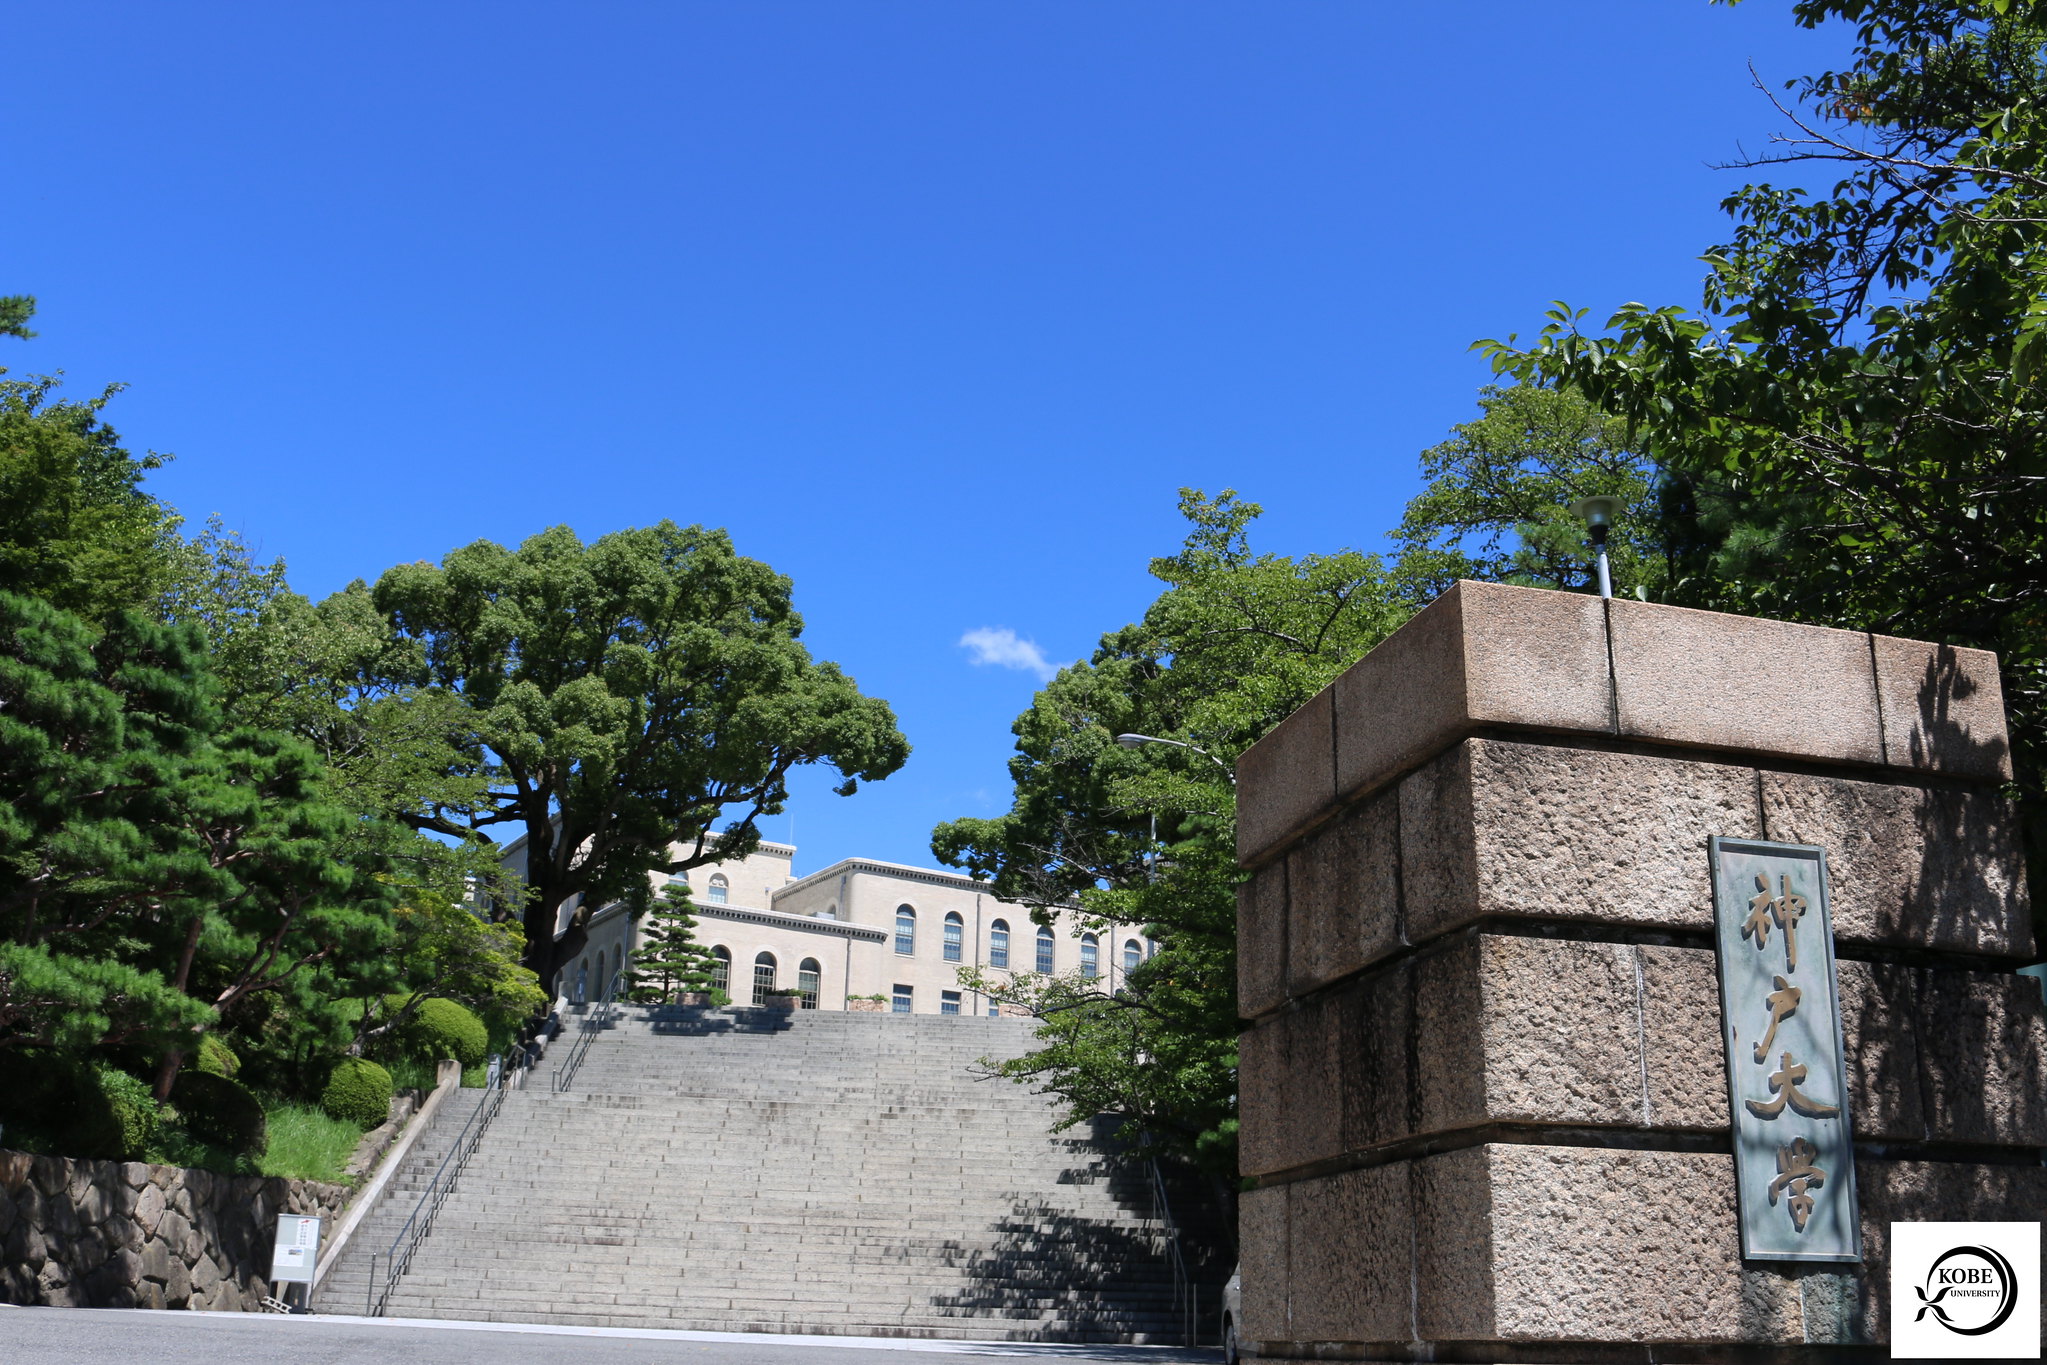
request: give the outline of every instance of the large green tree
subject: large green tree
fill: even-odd
[[[999,1069],[1059,1095],[1069,1124],[1114,1112],[1143,1149],[1188,1159],[1221,1176],[1234,1172],[1236,1061],[1234,759],[1404,619],[1410,607],[1375,557],[1350,552],[1294,559],[1253,550],[1248,529],[1261,510],[1227,490],[1213,498],[1182,490],[1189,533],[1181,551],[1150,564],[1165,589],[1141,621],[1105,635],[1091,659],[1062,671],[1016,721],[1012,809],[995,819],[964,818],[938,826],[932,844],[940,860],[991,880],[998,895],[1030,905],[1040,921],[1075,912],[1087,923],[1142,923],[1161,948],[1111,994],[1100,978],[983,975],[973,986],[1039,1014],[1039,1049]],[[1126,732],[1174,742],[1125,748],[1115,738]]]
[[[150,609],[172,577],[178,518],[140,488],[144,475],[164,462],[160,455],[133,456],[103,417],[118,385],[84,401],[60,398],[56,378],[8,379],[0,369],[0,588],[32,595],[98,623],[128,609]]]
[[[1533,342],[1483,342],[1497,370],[1530,385],[1573,388],[1625,423],[1671,484],[1670,544],[1679,558],[1668,600],[1986,647],[2001,654],[2018,777],[2039,848],[2047,797],[2047,275],[2047,10],[2011,0],[1802,0],[1791,8],[1800,25],[1846,20],[1856,34],[1848,66],[1789,83],[1785,133],[1758,165],[1840,176],[1818,194],[1758,181],[1726,198],[1733,236],[1705,254],[1710,272],[1698,307],[1625,305],[1599,330],[1586,329],[1584,311],[1558,306]]]
[[[166,1095],[199,1035],[321,964],[372,957],[387,938],[390,897],[374,864],[339,857],[349,816],[326,799],[316,756],[287,735],[224,723],[199,633],[126,611],[101,629],[35,598],[0,595],[0,1046],[84,1048],[124,1045],[158,1057],[157,1095]]]
[[[405,690],[414,714],[443,718],[460,732],[451,763],[430,775],[434,783],[470,785],[396,810],[413,827],[463,841],[504,830],[522,838],[529,895],[523,910],[528,964],[551,989],[559,968],[582,950],[589,916],[610,901],[645,895],[650,877],[745,853],[759,842],[758,819],[783,809],[791,771],[821,763],[841,774],[840,794],[897,771],[909,750],[886,703],[865,696],[835,665],[809,657],[787,577],[736,553],[724,531],[664,523],[582,542],[565,526],[539,533],[513,550],[484,540],[449,553],[441,564],[407,564],[386,571],[368,597],[388,625],[387,642],[363,654],[381,687]]]
[[[1577,591],[1592,591],[1596,576],[1584,525],[1572,503],[1591,495],[1617,496],[1623,506],[1609,544],[1615,590],[1655,600],[1665,596],[1672,577],[1673,551],[1664,532],[1661,472],[1630,438],[1626,423],[1607,414],[1572,388],[1482,388],[1477,419],[1454,426],[1448,438],[1421,454],[1424,490],[1409,502],[1393,538],[1400,551],[1395,577],[1419,607],[1462,578]]]

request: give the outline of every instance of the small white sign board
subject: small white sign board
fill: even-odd
[[[317,1263],[322,1221],[319,1217],[286,1214],[278,1219],[270,1278],[274,1282],[312,1284]]]

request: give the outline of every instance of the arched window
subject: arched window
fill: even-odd
[[[754,966],[753,1003],[756,1007],[765,1006],[770,992],[776,989],[776,960],[772,953],[764,951],[757,955]]]
[[[588,959],[584,958],[578,965],[574,1003],[580,1005],[587,1001],[589,968]]]
[[[915,945],[915,910],[908,905],[899,905],[896,915],[895,942],[895,952],[902,955],[913,955]]]
[[[804,958],[799,965],[797,986],[801,993],[800,1006],[804,1009],[817,1010],[820,980],[820,964],[815,958]]]
[[[714,989],[730,993],[731,952],[722,945],[714,945],[710,950],[713,958],[712,971],[712,984]]]
[[[990,941],[990,966],[998,968],[1009,968],[1009,926],[1006,920],[997,919],[992,922]]]
[[[1135,970],[1143,960],[1142,947],[1136,939],[1126,940],[1123,955],[1123,969],[1126,974]]]
[[[945,916],[943,926],[943,956],[945,961],[957,963],[962,961],[963,935],[963,918],[956,912],[948,912]]]
[[[1080,949],[1081,975],[1086,978],[1093,978],[1099,975],[1098,964],[1099,949],[1097,936],[1092,933],[1084,933],[1081,938]]]
[[[729,902],[729,881],[723,874],[713,874],[708,881],[707,900],[713,904],[724,904]]]
[[[1054,937],[1049,927],[1040,926],[1037,933],[1035,948],[1035,971],[1048,974],[1054,971]]]

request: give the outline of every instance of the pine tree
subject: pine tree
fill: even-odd
[[[665,885],[660,900],[647,912],[640,928],[640,947],[635,951],[628,975],[628,998],[641,1003],[668,1003],[677,992],[708,992],[714,988],[714,960],[709,950],[694,941],[695,924],[688,886],[685,880],[675,877]]]

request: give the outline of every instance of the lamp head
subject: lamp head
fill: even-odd
[[[1135,749],[1151,741],[1148,736],[1133,733],[1126,733],[1115,736],[1115,744],[1128,749]]]
[[[1612,525],[1622,506],[1622,498],[1606,495],[1598,495],[1579,499],[1570,505],[1570,510],[1582,518],[1591,530],[1600,531]]]

